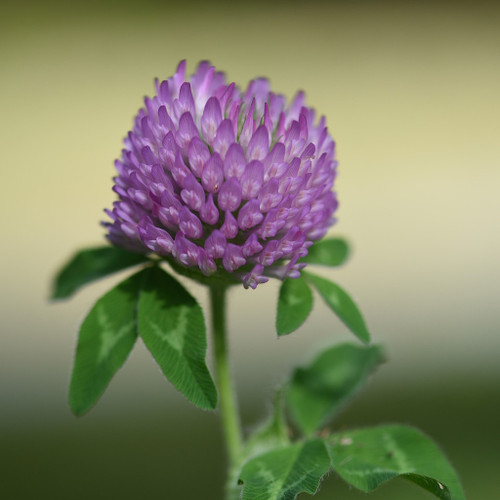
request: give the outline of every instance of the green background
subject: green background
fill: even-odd
[[[499,198],[500,66],[498,62],[500,10],[494,2],[412,2],[374,1],[221,3],[129,1],[66,3],[65,2],[4,2],[0,23],[0,109],[2,237],[0,371],[0,497],[12,499],[138,499],[220,499],[224,472],[224,458],[217,415],[192,408],[164,379],[140,342],[95,409],[79,420],[70,415],[66,397],[78,326],[93,302],[123,275],[86,289],[70,302],[52,305],[48,301],[50,277],[76,248],[102,243],[102,209],[112,204],[113,161],[144,95],[153,93],[153,79],[170,77],[180,59],[187,58],[190,72],[201,59],[209,59],[242,87],[253,77],[267,75],[274,89],[290,97],[299,89],[306,89],[308,103],[324,115],[337,144],[340,165],[336,188],[340,200],[339,221],[330,234],[345,236],[353,243],[353,257],[345,268],[324,273],[350,291],[362,308],[375,341],[385,344],[390,359],[366,390],[335,424],[337,428],[396,422],[417,426],[437,440],[460,473],[469,499],[491,499],[496,497],[500,411],[498,358]],[[352,337],[317,298],[314,314],[298,332],[277,341],[273,325],[279,284],[270,282],[254,291],[235,289],[229,298],[232,354],[246,430],[264,417],[274,387],[286,378],[293,366],[309,360],[320,347]],[[430,499],[425,492],[402,480],[383,487],[372,499]],[[319,498],[365,498],[332,476],[323,486]],[[206,306],[205,291],[189,284],[190,291]]]

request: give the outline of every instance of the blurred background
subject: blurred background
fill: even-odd
[[[500,10],[496,2],[288,1],[235,3],[143,1],[4,2],[0,22],[0,139],[2,146],[1,186],[2,234],[0,372],[0,497],[8,499],[220,499],[225,463],[217,414],[192,408],[167,382],[140,342],[95,408],[83,418],[73,418],[66,401],[78,325],[97,298],[125,275],[88,287],[69,302],[49,304],[51,277],[76,249],[103,243],[103,208],[112,206],[113,162],[144,96],[153,94],[153,79],[172,76],[179,59],[187,58],[190,72],[201,59],[208,59],[243,88],[254,76],[268,76],[274,89],[290,98],[301,88],[307,91],[308,104],[324,115],[338,146],[339,172],[336,188],[340,200],[339,221],[330,234],[345,236],[353,245],[352,259],[345,268],[324,272],[356,297],[376,342],[385,344],[390,360],[334,425],[342,427],[397,422],[419,426],[439,443],[459,472],[469,499],[491,499],[497,497],[500,433],[498,303],[499,292],[500,70]],[[278,283],[268,283],[254,291],[235,288],[230,298],[230,323],[233,364],[247,430],[266,415],[272,393],[296,365],[306,362],[323,346],[353,338],[317,298],[314,313],[299,331],[278,341],[273,330]],[[429,494],[407,482],[394,481],[370,497],[374,499],[430,499]],[[323,486],[318,499],[365,499],[333,476]],[[193,294],[205,305],[205,290],[188,284]]]

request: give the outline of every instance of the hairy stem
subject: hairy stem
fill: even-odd
[[[214,351],[217,383],[219,392],[220,408],[229,461],[229,471],[233,470],[240,460],[242,444],[242,437],[240,421],[235,393],[231,376],[229,365],[226,324],[226,287],[219,283],[210,287],[210,291],[212,330],[214,341]]]

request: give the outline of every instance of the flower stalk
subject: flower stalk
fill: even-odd
[[[230,370],[226,323],[226,295],[227,287],[219,282],[209,288],[210,292],[210,297],[212,328],[212,333],[214,341],[214,350],[216,377],[219,393],[221,417],[226,444],[229,463],[229,470],[233,469],[238,463],[240,459],[242,447],[242,436],[240,420],[235,393]]]

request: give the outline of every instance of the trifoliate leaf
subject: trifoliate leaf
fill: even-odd
[[[288,334],[300,327],[307,318],[313,307],[313,298],[311,290],[304,278],[300,277],[296,279],[287,279],[281,284],[277,310],[276,327],[278,336]]]
[[[308,250],[308,254],[304,257],[300,259],[300,262],[304,262],[308,264],[319,265],[334,267],[342,265],[347,260],[349,253],[349,248],[347,243],[345,240],[338,238],[331,238],[329,239],[322,239],[313,244]]]
[[[354,394],[358,392],[377,365],[384,361],[383,351],[377,346],[361,346],[349,344],[343,344],[328,349],[320,354],[309,366],[297,369],[294,373],[286,393],[287,408],[293,420],[305,435],[310,435],[324,427]]]
[[[207,347],[206,330],[202,309],[196,301],[180,283],[160,268],[153,268],[147,278],[140,296],[138,307],[138,327],[139,333],[145,344],[169,381],[189,400],[199,407],[205,409],[214,409],[217,404],[217,392],[205,361]]]
[[[245,464],[240,475],[240,480],[244,485],[242,500],[293,500],[302,492],[315,494],[319,487],[322,477],[330,470],[330,458],[325,443],[320,439],[313,439],[298,443],[267,452],[252,459]]]
[[[99,398],[115,373],[124,363],[133,347],[137,337],[136,312],[137,303],[142,283],[149,269],[138,273],[122,282],[98,300],[85,319],[80,329],[73,371],[70,386],[69,400],[71,408],[76,415],[81,415],[90,409]]]
[[[117,247],[107,246],[102,247],[93,248],[80,251],[69,260],[58,273],[55,279],[53,286],[52,299],[63,299],[69,297],[82,287],[87,284],[116,272],[148,261],[145,255],[130,252]]]
[[[370,336],[361,313],[351,298],[344,290],[334,283],[326,279],[310,273],[302,272],[306,279],[315,287],[326,303],[348,328],[361,340],[365,342],[369,342]]]
[[[391,425],[350,431],[334,435],[328,442],[333,460],[333,469],[348,483],[365,492],[370,492],[386,481],[396,477],[401,477],[415,483],[428,491],[441,500],[466,500],[458,476],[443,454],[432,440],[414,428],[396,425]]]

